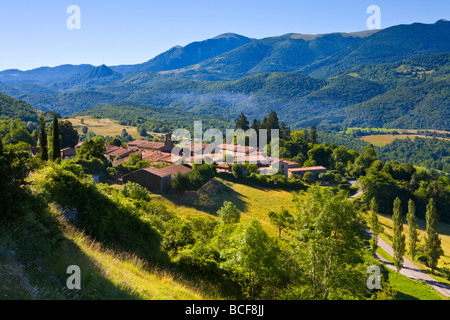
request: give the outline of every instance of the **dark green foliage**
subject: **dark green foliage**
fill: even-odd
[[[48,143],[47,139],[46,126],[44,118],[42,116],[39,118],[40,124],[39,137],[40,157],[43,161],[47,161],[48,159],[48,150],[47,143]]]
[[[21,156],[20,154],[13,151],[8,151],[3,149],[3,146],[0,142],[0,175],[2,178],[2,183],[0,183],[0,219],[6,218],[10,219],[14,219],[16,215],[24,213],[23,207],[25,204],[21,202],[27,197],[27,189],[25,188],[27,184],[25,180],[29,173],[30,169],[27,162],[27,159]]]
[[[82,159],[86,159],[88,160],[92,158],[97,158],[102,160],[102,162],[105,158],[104,154],[106,150],[104,139],[100,137],[96,137],[96,138],[91,139],[84,142],[82,146],[77,149],[77,157]]]
[[[387,160],[394,160],[405,163],[413,163],[418,166],[422,166],[431,169],[436,169],[450,173],[450,141],[438,139],[422,138],[417,137],[413,140],[409,139],[398,139],[387,145],[381,148],[377,148],[380,160],[386,161]]]
[[[136,183],[130,181],[123,185],[121,192],[124,196],[137,200],[143,200],[147,201],[150,200],[150,197],[147,190],[143,187]]]
[[[393,230],[394,234],[392,240],[392,246],[394,251],[394,255],[393,257],[395,266],[398,272],[403,266],[403,257],[406,251],[405,244],[405,236],[403,233],[403,228],[404,218],[402,213],[401,200],[397,197],[394,202],[392,220],[393,218]]]
[[[213,164],[210,165],[205,163],[200,165],[194,165],[191,172],[187,174],[179,173],[172,179],[172,188],[176,191],[180,192],[189,191],[194,191],[199,189],[207,182],[212,179],[215,175],[216,166]]]
[[[33,122],[38,122],[38,117],[36,113],[33,109],[31,105],[23,101],[14,99],[4,94],[0,93],[0,120],[13,119],[20,119],[26,122],[30,121]]]
[[[37,132],[37,131],[32,132],[31,128],[37,128],[38,124],[33,122],[29,122],[30,125],[18,119],[15,120],[0,120],[0,137],[2,137],[3,143],[5,145],[12,144],[16,144],[20,142],[26,143],[32,146],[36,146],[36,140],[34,136]]]
[[[79,141],[79,136],[77,130],[74,129],[71,122],[69,121],[60,121],[59,124],[59,132],[61,139],[60,141],[61,145],[61,149],[67,148],[70,147],[74,148],[77,144]]]
[[[370,219],[370,223],[372,235],[372,252],[374,255],[376,251],[378,246],[378,236],[381,231],[381,227],[378,220],[378,204],[375,198],[372,198],[370,204],[370,208],[371,214]]]
[[[249,123],[247,117],[241,112],[239,116],[235,121],[235,129],[241,129],[245,131],[249,129]]]
[[[231,170],[232,173],[235,179],[242,179],[244,176],[244,171],[242,170],[246,169],[240,164],[236,163],[232,165]]]
[[[52,125],[52,160],[55,161],[58,159],[61,159],[61,154],[60,149],[61,151],[60,135],[59,128],[59,124],[56,113],[54,113],[54,117]]]
[[[433,274],[438,262],[438,261],[443,254],[443,251],[441,245],[441,241],[439,237],[438,228],[439,222],[439,218],[437,214],[435,203],[431,197],[427,206],[426,217],[426,225],[425,248],[428,265],[431,269]]]
[[[416,208],[413,200],[411,198],[408,203],[408,212],[406,217],[408,225],[409,230],[408,235],[409,233],[409,254],[411,255],[412,259],[415,259],[415,257],[417,250],[417,245],[419,240],[418,235],[418,227],[416,213]]]

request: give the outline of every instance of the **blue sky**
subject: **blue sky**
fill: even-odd
[[[105,64],[110,65],[141,63],[176,45],[185,45],[191,42],[203,40],[227,32],[232,32],[255,38],[261,38],[289,33],[301,33],[312,34],[334,32],[347,32],[367,30],[366,22],[369,16],[366,12],[368,5],[378,5],[381,9],[381,27],[385,28],[393,25],[417,22],[432,23],[442,18],[450,20],[450,1],[446,0],[417,1],[413,0],[339,0],[271,0],[167,0],[163,1],[141,0],[0,0],[0,70],[12,68],[26,70],[42,66],[54,66],[64,64],[78,64],[87,63],[95,65]],[[66,25],[66,21],[69,16],[66,12],[69,5],[78,5],[81,10],[81,30],[69,30]]]

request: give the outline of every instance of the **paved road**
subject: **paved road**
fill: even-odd
[[[403,268],[400,271],[401,274],[415,280],[424,281],[446,297],[450,297],[450,287],[445,284],[434,279],[422,270],[411,261],[405,257],[404,258]],[[391,257],[394,255],[393,248],[389,244],[379,237],[378,238],[378,246],[388,253]],[[377,259],[381,262],[387,267],[395,271],[396,271],[394,264],[388,261],[381,256],[376,252]],[[355,198],[363,193],[360,188],[357,193],[350,197],[349,198],[350,200]],[[356,180],[349,180],[348,182],[353,186],[357,185]],[[370,229],[366,227],[366,233],[372,236]]]
[[[400,271],[400,273],[412,279],[424,281],[431,286],[436,290],[445,296],[450,297],[450,289],[447,285],[436,280],[427,274],[412,262],[404,256],[403,268]],[[393,248],[387,243],[382,239],[378,236],[378,246],[388,253],[390,256],[394,256]],[[381,262],[387,267],[391,269],[396,271],[394,264],[388,261],[381,256],[376,252],[377,259]],[[371,231],[367,227],[366,231],[371,237]]]

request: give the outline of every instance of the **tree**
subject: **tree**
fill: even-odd
[[[238,223],[240,220],[240,213],[239,211],[233,203],[229,201],[225,201],[223,204],[222,208],[220,208],[217,212],[217,214],[222,220],[225,224],[229,224]]]
[[[362,220],[354,203],[348,200],[346,192],[340,191],[336,194],[329,188],[324,188],[316,185],[309,188],[307,193],[300,198],[293,198],[298,210],[294,216],[298,235],[296,239],[301,255],[302,269],[310,284],[309,288],[312,299],[320,299],[337,298],[343,295],[348,294],[354,297],[363,297],[365,293],[365,283],[359,282],[363,277],[362,272],[356,261],[361,261],[364,249],[364,245],[360,237],[363,230]]]
[[[317,130],[315,126],[312,126],[311,129],[309,136],[310,142],[313,144],[318,144]]]
[[[246,116],[241,112],[237,119],[235,121],[235,129],[241,129],[245,131],[247,131],[249,128],[249,122]]]
[[[323,166],[327,168],[329,168],[331,164],[332,160],[332,154],[333,150],[329,147],[321,145],[315,145],[314,147],[307,152],[310,161],[314,161],[315,164],[319,166]]]
[[[439,223],[439,218],[437,214],[435,202],[433,198],[430,198],[429,202],[426,209],[426,227],[425,246],[425,250],[428,262],[428,264],[431,269],[432,273],[434,273],[434,269],[436,268],[438,261],[443,254],[443,251],[441,247],[441,240],[437,231]]]
[[[0,138],[0,156],[3,156],[3,145],[1,137]]]
[[[370,217],[372,236],[372,251],[374,255],[376,251],[376,250],[378,246],[378,236],[381,231],[381,227],[378,220],[378,204],[375,198],[372,198],[370,204],[371,217]]]
[[[291,130],[288,126],[287,127],[284,121],[281,121],[280,124],[280,139],[287,140],[291,139],[290,138]]]
[[[259,120],[255,119],[254,119],[252,123],[251,128],[254,129],[258,134],[259,130],[260,128],[261,130],[261,124]]]
[[[61,147],[60,143],[59,126],[56,111],[53,116],[52,133],[52,160],[55,161],[58,159],[61,159],[61,151],[60,153]]]
[[[275,240],[268,235],[263,229],[260,223],[256,220],[251,220],[242,231],[237,233],[233,238],[234,247],[225,254],[229,257],[224,264],[240,274],[244,283],[245,293],[251,299],[257,298],[258,294],[258,288],[271,279],[276,279],[279,272],[280,261],[279,256],[280,250]]]
[[[414,258],[415,260],[416,250],[417,252],[418,234],[418,227],[416,213],[416,209],[414,201],[411,198],[408,203],[408,212],[406,217],[408,225],[409,231],[409,252],[413,260]]]
[[[405,253],[405,235],[402,234],[403,230],[403,220],[401,204],[401,200],[397,197],[394,202],[393,213],[393,233],[394,231],[393,239],[393,243],[392,248],[393,246],[394,254],[393,258],[394,260],[394,264],[398,272],[403,266],[403,257]]]
[[[283,229],[286,229],[291,223],[292,225],[292,216],[287,209],[283,208],[282,208],[280,212],[276,212],[272,211],[269,212],[268,215],[273,225],[277,227],[279,232],[278,233],[279,238],[281,238],[281,234]]]
[[[82,128],[82,133],[85,134],[87,134],[89,130],[87,126],[82,126],[81,130]]]
[[[39,119],[40,123],[39,139],[40,153],[40,157],[43,161],[47,161],[48,159],[47,134],[45,121],[42,115]]]
[[[77,144],[79,141],[79,136],[77,130],[73,128],[72,122],[68,121],[60,121],[59,124],[59,129],[61,148],[62,149],[69,147],[74,148]]]
[[[77,157],[86,159],[97,158],[102,160],[106,160],[104,155],[107,149],[106,149],[104,140],[100,137],[96,137],[96,138],[91,139],[84,142],[82,146],[77,149]]]

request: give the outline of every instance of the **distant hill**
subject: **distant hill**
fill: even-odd
[[[10,82],[17,83],[27,81],[53,81],[58,80],[65,79],[72,76],[86,72],[94,68],[94,66],[87,64],[81,65],[63,65],[55,67],[45,67],[37,68],[32,70],[24,71],[14,69],[6,70],[0,72],[0,82]]]
[[[37,114],[29,104],[23,101],[14,99],[4,94],[0,94],[0,120],[13,119],[17,119],[19,118],[25,122],[30,121],[37,122],[38,120]]]
[[[74,76],[62,82],[63,87],[74,87],[82,85],[85,86],[105,85],[119,80],[123,77],[120,73],[114,71],[110,68],[105,65],[101,65],[82,74]]]

